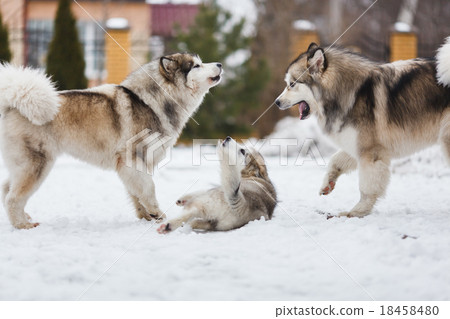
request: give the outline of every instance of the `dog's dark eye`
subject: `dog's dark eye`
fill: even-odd
[[[290,82],[289,86],[292,88],[295,86],[296,82]]]
[[[240,149],[241,154],[244,155],[245,155],[245,150],[244,149]]]
[[[192,67],[194,68],[199,68],[200,66],[201,65],[197,64]]]

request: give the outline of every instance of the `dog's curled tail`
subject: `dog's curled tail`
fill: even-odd
[[[439,83],[445,86],[446,86],[450,87],[450,36],[446,38],[446,42],[443,45],[438,51],[436,56],[437,64],[437,78]]]
[[[26,67],[16,67],[9,64],[0,64],[0,111],[3,115],[7,108],[15,108],[32,123],[36,125],[43,125],[48,122],[53,120],[58,112],[60,103],[58,94],[54,84],[48,76],[43,72],[39,70]]]

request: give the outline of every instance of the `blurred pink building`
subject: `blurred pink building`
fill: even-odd
[[[180,26],[183,31],[186,31],[189,26],[193,23],[198,12],[198,5],[182,4],[151,4],[151,22],[150,26],[151,34],[156,36],[169,37],[174,36],[174,25]]]

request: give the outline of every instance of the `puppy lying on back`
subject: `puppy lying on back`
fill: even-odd
[[[268,176],[264,160],[260,153],[254,150],[250,151],[237,144],[232,138],[228,137],[223,141],[218,141],[217,152],[221,167],[221,186],[209,190],[189,194],[184,196],[177,201],[177,205],[184,206],[184,214],[180,217],[160,226],[158,230],[159,233],[167,233],[187,223],[194,229],[223,231],[235,229],[243,226],[249,222],[258,219],[263,216],[266,220],[271,219],[277,201],[275,189]]]

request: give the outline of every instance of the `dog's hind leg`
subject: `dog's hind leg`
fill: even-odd
[[[450,111],[447,111],[447,113],[442,120],[440,132],[439,141],[443,150],[445,156],[449,165],[450,165]]]
[[[3,185],[2,192],[2,199],[4,207],[5,205],[5,201],[6,197],[8,194],[10,190],[10,183],[8,179]],[[25,215],[28,221],[31,221],[31,217],[25,211]]]
[[[8,180],[4,182],[2,189],[2,199],[4,205],[5,203],[5,199],[10,190],[10,181]]]
[[[176,202],[177,205],[180,206],[185,206],[187,202],[188,202],[193,199],[199,195],[204,193],[204,191],[197,191],[199,192],[195,192],[188,194],[187,194],[179,198]]]
[[[336,182],[340,175],[351,172],[357,168],[357,161],[352,157],[343,151],[339,151],[333,155],[330,161],[328,170],[324,178],[324,180],[319,192],[319,195],[327,195],[331,193],[334,189]]]
[[[194,229],[200,230],[211,231],[216,230],[217,225],[217,221],[215,220],[210,220],[196,219],[190,222],[190,224],[191,228]]]
[[[53,158],[49,157],[48,154],[42,151],[34,150],[35,151],[34,155],[24,160],[20,165],[20,167],[13,168],[12,173],[10,177],[9,190],[4,196],[4,204],[10,221],[13,226],[20,229],[28,229],[40,225],[37,223],[30,222],[31,219],[29,215],[25,213],[24,208],[29,198],[38,188],[48,174],[54,162]],[[5,192],[6,187],[4,187]]]
[[[167,233],[176,229],[190,222],[196,218],[198,218],[202,217],[202,215],[198,209],[194,208],[189,210],[189,211],[178,218],[171,220],[167,223],[160,226],[157,231],[162,234]]]
[[[385,194],[390,178],[390,169],[389,171],[390,160],[380,158],[378,154],[375,155],[371,154],[361,155],[359,163],[359,176],[360,200],[358,204],[349,212],[342,213],[338,216],[357,217],[362,217],[368,215],[371,211],[379,197],[383,196]]]

